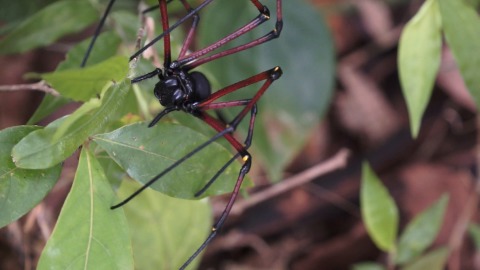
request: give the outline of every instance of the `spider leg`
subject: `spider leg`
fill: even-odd
[[[225,137],[229,142],[239,153],[243,154],[243,150],[244,146],[240,143],[231,135],[244,116],[243,112],[248,108],[247,112],[254,107],[256,102],[272,82],[281,76],[281,69],[277,67],[272,69],[251,77],[236,84],[236,87],[227,87],[216,92],[216,98],[214,99],[208,99],[199,105],[206,109],[221,106],[225,107],[228,102],[211,103],[215,100],[229,93],[256,82],[261,81],[259,78],[263,78],[267,80],[254,97],[247,104],[244,108],[235,118],[231,123],[227,126],[214,118],[205,113],[200,114],[202,119],[215,129],[218,133],[202,144],[198,146],[189,153],[172,164],[163,171],[151,179],[138,190],[121,202],[111,207],[112,210],[125,204],[170,171],[221,137]],[[252,132],[247,135],[247,140],[251,142]],[[238,104],[244,103],[246,101],[232,101]],[[254,117],[250,120],[254,122]],[[164,115],[164,112],[159,113]],[[223,94],[218,94],[220,92]]]
[[[245,164],[243,164],[236,182],[234,189],[225,209],[222,213],[219,219],[213,227],[212,227],[210,235],[207,238],[202,244],[195,252],[179,269],[182,270],[186,268],[199,254],[211,241],[217,234],[219,229],[221,228],[229,214],[237,196],[240,190],[241,185],[245,176],[250,169],[251,165],[251,160],[250,156],[247,151],[243,159]]]
[[[241,152],[237,152],[231,159],[227,161],[217,173],[193,196],[198,197],[204,193],[216,180],[226,169],[228,166],[232,164],[234,160],[235,160],[241,156]],[[253,107],[252,107],[247,137],[244,143],[244,149],[246,152],[251,145],[253,134],[254,124],[257,111],[257,107],[255,103]],[[245,105],[251,101],[249,100],[242,100],[241,105]],[[226,103],[230,103],[231,104],[233,102],[224,102]]]
[[[270,19],[270,12],[267,7],[263,5],[257,0],[251,0],[252,4],[254,4],[259,11],[259,15],[246,25],[238,29],[229,35],[206,47],[183,58],[179,58],[177,61],[179,65],[184,65],[185,70],[190,70],[205,63],[254,47],[279,37],[283,27],[282,4],[282,0],[277,0],[276,7],[276,21],[275,28],[265,35],[261,37],[242,45],[214,54],[210,56],[199,59],[202,56],[211,52],[248,32]]]
[[[275,68],[268,70],[246,79],[222,89],[212,94],[210,98],[199,104],[198,107],[203,110],[216,109],[237,106],[245,106],[243,110],[227,125],[205,113],[200,114],[200,118],[216,130],[221,132],[226,126],[233,127],[234,131],[245,115],[245,112],[251,111],[249,127],[244,147],[232,136],[224,136],[237,151],[237,154],[231,159],[207,182],[203,188],[198,191],[195,195],[197,197],[204,193],[223,172],[242,152],[247,150],[250,146],[252,141],[254,125],[257,109],[256,102],[268,88],[272,82],[280,77],[282,73],[281,68],[275,66]],[[214,101],[223,96],[262,80],[266,80],[264,84],[252,99],[218,102],[214,103]]]
[[[161,16],[161,22],[163,30],[165,34],[163,38],[164,48],[164,66],[169,66],[171,62],[171,54],[170,37],[170,33],[169,31],[167,32],[169,29],[168,15],[167,10],[167,4],[165,0],[159,0],[159,4]]]
[[[180,268],[181,270],[186,268],[205,248],[217,234],[223,225],[231,210],[239,192],[245,176],[249,171],[251,167],[251,154],[247,151],[251,144],[253,136],[254,125],[257,111],[256,103],[273,81],[277,79],[283,74],[279,66],[268,70],[235,84],[234,87],[227,87],[214,93],[213,95],[218,94],[206,100],[198,106],[200,108],[209,109],[220,106],[229,107],[233,106],[244,105],[243,110],[226,126],[218,120],[210,116],[203,111],[198,117],[220,133],[229,128],[231,128],[230,132],[224,135],[224,138],[237,150],[237,154],[227,162],[203,188],[195,194],[197,196],[204,192],[233,161],[238,157],[242,157],[243,163],[241,168],[234,188],[226,206],[219,218],[212,228],[209,235],[200,246],[187,260]],[[213,103],[213,101],[224,95],[230,93],[261,80],[265,80],[265,82],[251,100],[243,100]],[[245,145],[242,145],[231,135],[249,110],[251,113],[247,137],[245,141]]]
[[[102,16],[100,21],[96,28],[86,52],[83,59],[82,60],[81,67],[85,67],[91,52],[92,51],[97,39],[100,34],[100,32],[105,24],[106,19],[112,8],[116,0],[110,0],[105,11]],[[142,11],[142,15],[157,9],[160,5],[155,5]],[[174,0],[167,0],[167,4],[173,1]],[[131,60],[134,58],[130,59]]]
[[[189,153],[184,156],[173,163],[163,171],[151,179],[140,188],[118,204],[111,206],[111,209],[115,209],[120,207],[124,205],[134,198],[144,190],[150,186],[154,183],[159,179],[178,166],[206,147],[218,139],[226,135],[227,134],[232,132],[232,127],[228,127],[215,135],[205,142],[198,146]]]
[[[104,23],[105,25],[106,18],[112,7],[115,1],[116,0],[110,0],[104,13],[97,27],[88,47],[81,64],[81,67],[85,67],[87,61],[89,57],[95,43],[97,39],[100,34],[101,28],[102,30]]]
[[[193,21],[186,38],[184,42],[180,51],[179,56],[178,58],[182,58],[186,54],[188,49],[192,43],[194,35],[199,23],[200,17],[198,13],[194,13],[193,17]],[[187,11],[187,12],[191,12],[193,10],[186,0],[180,0],[184,6]]]
[[[196,15],[202,9],[213,1],[214,0],[206,0],[203,2],[198,6],[190,10],[185,16],[180,19],[167,29],[161,34],[152,40],[142,48],[136,52],[130,57],[130,61],[137,57],[154,44],[167,35],[172,31],[182,24],[191,17]],[[159,0],[160,6],[161,8],[161,3],[166,1]],[[162,16],[162,26],[163,24],[164,16]],[[166,16],[164,17],[168,20]]]

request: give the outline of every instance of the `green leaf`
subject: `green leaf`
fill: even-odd
[[[374,262],[361,262],[363,263],[358,263],[353,265],[352,270],[383,270],[387,269],[382,265]]]
[[[27,124],[34,124],[38,122],[47,116],[54,112],[61,107],[70,102],[70,100],[64,97],[60,96],[45,95],[41,103],[32,116],[28,121]]]
[[[252,150],[256,159],[265,165],[271,179],[278,181],[282,176],[283,168],[296,156],[322,115],[328,107],[332,96],[335,69],[333,44],[328,29],[320,13],[305,1],[283,1],[284,28],[279,38],[251,49],[215,61],[204,66],[211,72],[206,75],[212,82],[216,81],[213,91],[279,65],[284,71],[282,78],[274,82],[258,103],[258,113]],[[202,47],[208,45],[243,26],[259,14],[250,1],[215,1],[206,9],[201,21],[198,36]],[[276,8],[275,1],[269,0],[264,2],[270,9],[271,19],[259,28],[253,30],[227,46],[239,45],[263,36],[274,28]],[[229,100],[251,97],[261,87],[257,84],[253,87],[238,91],[225,98]],[[245,136],[246,125],[241,127]],[[211,31],[214,24],[215,30]]]
[[[101,99],[92,99],[85,103],[80,107],[72,114],[67,117],[63,120],[61,125],[57,128],[51,140],[56,141],[60,140],[70,129],[74,129],[76,124],[86,116],[90,116],[88,114],[97,109],[102,105]]]
[[[405,27],[400,38],[398,57],[399,72],[403,93],[405,97],[410,117],[410,124],[412,136],[416,137],[419,132],[422,117],[431,95],[438,70],[440,65],[442,41],[441,32],[441,19],[440,14],[436,0],[427,0],[423,5],[419,11]]]
[[[128,70],[128,58],[121,56],[116,56],[98,64],[85,68],[72,69],[63,71],[58,71],[51,73],[42,74],[42,78],[44,79],[63,96],[70,98],[77,101],[86,101],[94,97],[99,94],[101,89],[109,82],[118,82],[122,80],[127,76]]]
[[[446,40],[452,52],[466,85],[473,97],[477,105],[480,106],[480,76],[478,76],[478,70],[480,70],[480,54],[476,53],[480,51],[480,37],[479,33],[480,25],[480,19],[476,10],[462,0],[438,0],[442,18],[442,22]]]
[[[362,169],[362,181],[360,195],[362,218],[366,227],[367,231],[377,247],[387,252],[395,252],[395,242],[398,230],[398,225],[399,215],[397,207],[393,199],[386,188],[381,182],[372,170],[369,165],[365,162]]]
[[[6,1],[2,2],[3,7],[0,11],[0,21],[5,22],[18,22],[23,20],[51,2],[55,0],[40,0],[36,1],[26,0],[17,0],[15,1]]]
[[[107,90],[102,100],[102,106],[86,114],[83,109],[73,113],[70,117],[78,119],[73,123],[63,118],[53,122],[43,129],[31,133],[19,142],[12,150],[12,154],[15,164],[19,167],[31,169],[39,169],[48,168],[62,161],[68,157],[91,135],[97,132],[102,131],[109,121],[116,120],[111,118],[123,104],[130,88],[130,82],[124,82],[114,85]],[[66,130],[60,127],[63,124],[71,126],[58,139],[53,140],[58,128]],[[78,117],[79,112],[84,115]],[[91,106],[87,104],[83,106]]]
[[[92,52],[87,63],[87,66],[99,63],[115,55],[121,40],[115,34],[108,32],[100,35]],[[29,119],[28,124],[32,124],[36,123],[72,100],[61,96],[55,97],[50,95],[46,95],[32,117]],[[79,68],[91,39],[87,39],[71,48],[66,56],[66,60],[62,62],[57,66],[56,71],[72,69],[77,69]]]
[[[127,176],[126,172],[112,159],[108,155],[105,151],[100,151],[100,153],[97,153],[98,149],[96,149],[92,151],[95,152],[96,157],[102,167],[105,174],[111,185],[114,190],[117,190],[120,186],[123,181]],[[93,143],[92,141],[91,146],[92,144],[97,145]]]
[[[212,215],[210,207],[206,200],[193,201],[177,199],[166,196],[152,190],[148,189],[123,207],[125,211],[130,228],[136,269],[178,269],[200,245],[206,238],[210,231],[211,225]],[[130,195],[141,186],[132,181],[124,181],[118,193],[120,197],[126,197]],[[191,263],[188,269],[195,269],[201,259],[198,258]]]
[[[87,66],[89,66],[100,63],[116,55],[119,46],[121,42],[121,40],[117,35],[112,32],[107,32],[100,34],[97,39],[93,50],[92,50],[87,63]],[[57,66],[56,71],[61,71],[71,69],[76,69],[80,68],[81,64],[86,53],[91,41],[90,37],[89,39],[85,40],[71,48],[67,54],[66,59]]]
[[[31,132],[40,128],[32,126],[17,126],[0,131],[0,224],[0,228],[19,218],[39,203],[53,187],[59,178],[61,170],[61,166],[56,166],[52,168],[43,170],[28,170],[17,168],[13,162],[10,154],[13,147],[16,144],[24,137]]]
[[[409,262],[420,255],[427,248],[432,244],[441,227],[444,214],[448,201],[448,195],[443,195],[436,203],[420,214],[413,220],[409,223],[400,238],[396,258],[396,264],[404,264]]]
[[[138,13],[133,13],[131,12],[137,9],[133,8],[128,10],[129,11],[121,10],[113,11],[110,15],[111,20],[115,21],[115,29],[122,38],[125,43],[129,43],[133,45],[130,49],[134,48],[134,45],[137,38],[137,33],[140,26],[139,18],[138,17]],[[152,11],[149,15],[153,13],[160,13],[157,11]],[[156,0],[154,5],[158,5],[158,0]],[[129,50],[129,53],[133,53],[133,52]]]
[[[472,223],[469,226],[468,230],[470,237],[472,237],[474,243],[477,250],[477,251],[480,250],[480,227],[478,224]]]
[[[208,138],[184,126],[162,122],[151,128],[147,128],[147,123],[137,123],[123,127],[110,133],[93,136],[94,141],[107,151],[112,158],[133,178],[141,183],[145,183],[176,161],[190,152],[197,146],[208,140]],[[152,188],[173,197],[191,199],[196,199],[213,195],[226,193],[232,191],[240,169],[239,161],[232,163],[207,191],[198,198],[194,196],[206,183],[233,155],[217,143],[212,144],[183,163],[153,184]]]
[[[48,6],[26,20],[4,38],[0,42],[0,54],[11,54],[24,52],[39,47],[51,44],[59,38],[67,34],[75,33],[83,29],[92,23],[97,19],[97,14],[95,10],[88,1],[59,1]]]
[[[38,269],[133,269],[133,259],[129,236],[127,221],[122,209],[113,211],[109,208],[115,200],[115,196],[104,174],[100,165],[93,155],[83,148],[72,188],[66,199],[54,230],[43,251],[38,264]]]
[[[401,269],[404,270],[426,270],[424,269],[433,270],[443,270],[445,266],[447,259],[448,259],[449,251],[447,247],[442,247],[434,250],[424,255],[411,264]]]

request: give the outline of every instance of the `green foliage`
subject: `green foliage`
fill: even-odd
[[[400,238],[398,244],[398,252],[396,256],[396,263],[401,264],[411,261],[422,253],[432,244],[441,227],[446,206],[448,202],[448,196],[444,195],[433,205],[420,214],[413,220],[409,223]]]
[[[478,224],[472,223],[469,226],[468,231],[474,243],[477,250],[477,251],[480,250],[480,227]]]
[[[355,270],[385,270],[386,268],[382,265],[377,263],[371,262],[363,262],[361,263],[356,264],[350,269]]]
[[[49,125],[44,129],[32,132],[20,141],[12,150],[12,156],[15,163],[18,167],[29,169],[41,169],[48,168],[57,164],[69,157],[88,137],[95,133],[102,131],[106,123],[122,105],[122,103],[129,90],[129,83],[120,83],[109,87],[101,100],[95,98],[84,104],[75,112],[65,118],[57,120]]]
[[[124,10],[117,6],[107,21],[109,30],[100,35],[86,67],[79,68],[90,39],[72,47],[63,62],[52,73],[38,75],[60,93],[59,97],[46,96],[29,123],[34,124],[70,101],[82,102],[80,107],[69,115],[54,121],[44,128],[28,126],[0,131],[1,157],[0,176],[8,181],[0,181],[0,225],[5,225],[15,220],[32,208],[45,196],[58,179],[62,162],[82,147],[80,159],[73,185],[63,207],[54,231],[40,259],[38,269],[143,269],[176,267],[184,262],[201,243],[210,231],[211,213],[205,200],[188,201],[162,196],[154,189],[173,197],[194,199],[230,192],[237,178],[241,164],[234,162],[207,191],[198,198],[193,197],[226,161],[232,157],[232,148],[222,139],[210,145],[163,178],[122,209],[111,211],[110,206],[131,194],[138,186],[122,180],[128,175],[143,184],[212,136],[215,132],[191,116],[174,114],[149,129],[143,121],[147,121],[161,109],[152,92],[155,78],[130,87],[131,74],[143,75],[154,68],[150,61],[142,59],[133,67],[128,65],[126,57],[132,53],[139,24],[136,10]],[[284,68],[284,76],[273,84],[259,105],[253,150],[273,179],[279,179],[284,168],[303,146],[310,130],[319,120],[330,100],[334,74],[333,45],[322,17],[305,2],[284,1],[284,15],[285,27],[280,38],[254,49],[210,63],[198,69],[207,74],[215,90],[276,66]],[[89,1],[58,0],[44,8],[20,23],[14,22],[2,31],[9,31],[0,42],[0,54],[19,53],[53,43],[60,38],[84,29],[93,23],[104,8],[102,0],[93,7]],[[217,40],[259,14],[248,1],[216,1],[202,11],[201,29],[197,35],[199,44],[207,44],[214,33]],[[239,39],[236,44],[260,37],[274,28],[274,20]],[[180,27],[172,33],[172,54],[175,59],[185,35]],[[252,89],[241,90],[241,98],[250,98],[258,88],[256,84]],[[176,11],[185,12],[180,4],[175,1],[169,7]],[[273,15],[276,2],[267,0]],[[246,12],[240,16],[230,16],[238,13],[237,7]],[[236,93],[228,96],[229,101],[240,97]],[[247,177],[243,187],[252,185]],[[120,199],[116,198],[112,190],[117,189]],[[160,41],[157,54],[162,57]],[[304,68],[304,63],[312,63],[310,67]],[[211,32],[212,24],[219,28]],[[127,223],[132,227],[128,232]]]
[[[0,41],[0,54],[6,54],[21,53],[41,46],[45,46],[50,44],[59,38],[67,34],[76,33],[92,23],[97,19],[97,13],[88,1],[59,1],[48,6],[28,18],[13,31]]]
[[[412,135],[416,137],[419,131],[422,117],[431,94],[441,57],[441,33],[444,33],[447,45],[450,47],[466,85],[478,106],[480,105],[480,78],[476,73],[480,68],[480,57],[477,53],[480,49],[480,38],[478,34],[480,27],[480,19],[474,7],[463,0],[426,0],[420,10],[404,29],[399,46],[398,62],[402,87],[409,111]]]
[[[367,163],[363,164],[362,177],[362,182],[360,194],[360,199],[362,216],[367,230],[375,243],[380,249],[390,252],[395,252],[395,240],[397,236],[399,215],[397,207],[394,202],[393,198],[389,195],[388,191],[383,185]]]
[[[100,35],[97,39],[97,43],[94,50],[91,53],[86,66],[97,64],[114,56],[117,52],[115,48],[119,47],[121,40],[114,32],[107,32]],[[46,96],[33,115],[29,120],[27,124],[32,124],[36,123],[45,117],[49,115],[62,106],[72,101],[64,96]],[[62,71],[79,68],[91,39],[90,38],[71,48],[67,54],[66,59],[57,66],[56,71]]]
[[[403,268],[403,270],[422,270],[426,269],[433,270],[440,270],[445,269],[445,265],[448,259],[449,251],[447,247],[441,247],[427,253],[417,260]]]
[[[448,196],[444,195],[435,203],[427,209],[422,212],[409,223],[397,241],[398,213],[397,207],[385,187],[371,169],[367,163],[363,164],[362,183],[360,198],[362,215],[363,220],[370,236],[378,248],[388,252],[392,262],[396,265],[404,265],[404,269],[443,269],[448,256],[448,249],[444,248],[440,248],[425,254],[426,249],[432,244],[441,227],[445,211],[448,201]],[[379,269],[380,266],[374,263],[363,263],[355,265],[354,269]]]
[[[212,214],[208,201],[204,200],[185,200],[168,197],[152,190],[145,190],[140,197],[136,198],[123,207],[127,218],[131,233],[133,250],[136,269],[178,269],[192,253],[194,248],[198,247],[202,241],[206,238],[210,230]],[[118,192],[119,197],[127,197],[139,188],[140,186],[132,181],[124,181]],[[195,269],[200,260],[196,260],[186,269]]]
[[[87,101],[100,94],[100,91],[108,81],[118,82],[127,76],[128,68],[128,60],[123,56],[115,56],[101,63],[85,68],[72,69],[63,71],[55,71],[57,72],[43,74],[42,77],[45,80],[63,96],[76,101]]]
[[[475,9],[461,0],[438,0],[439,4],[446,41],[450,48],[456,61],[466,85],[478,106],[480,106],[480,78],[477,72],[480,68],[480,55],[476,53],[480,50],[480,37],[477,30],[480,29],[480,17]]]
[[[419,11],[415,16],[405,27],[402,33],[399,45],[398,59],[399,63],[399,74],[408,108],[411,122],[411,132],[414,137],[418,135],[421,123],[421,119],[430,98],[437,73],[439,69],[442,43],[441,30],[441,20],[437,2],[436,0],[427,0]]]
[[[61,169],[60,165],[41,170],[28,170],[16,167],[11,158],[11,151],[14,145],[18,143],[23,137],[32,132],[40,129],[40,127],[30,126],[19,126],[6,129],[0,131],[0,203],[1,207],[0,216],[0,228],[19,218],[39,203],[48,192],[52,189],[60,174]]]
[[[147,129],[147,123],[135,123],[106,134],[100,134],[93,137],[94,141],[100,145],[131,177],[142,183],[146,183],[177,160],[183,157],[202,142],[209,140],[205,136],[186,127],[177,124],[165,123]],[[164,176],[161,181],[154,184],[152,188],[173,197],[191,199],[195,199],[194,194],[204,186],[227,161],[231,157],[231,153],[217,143],[208,147],[203,151],[189,159],[175,170]],[[241,164],[235,163],[228,167],[218,180],[199,198],[207,196],[231,192],[236,181]]]
[[[115,200],[115,195],[108,182],[99,163],[93,155],[85,146],[81,152],[79,163],[71,191],[66,199],[54,230],[43,251],[38,264],[38,269],[133,269],[133,259],[126,218],[121,208],[111,212],[110,207]]]

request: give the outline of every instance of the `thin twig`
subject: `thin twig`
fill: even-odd
[[[247,209],[262,202],[295,188],[305,184],[319,177],[320,176],[336,170],[345,166],[347,162],[347,159],[350,153],[348,149],[341,149],[335,156],[326,161],[321,163],[298,174],[288,178],[278,183],[263,191],[257,193],[253,195],[246,200],[238,202],[233,208],[231,212],[235,215],[238,215],[242,213]]]
[[[42,80],[42,81],[36,83],[30,84],[26,84],[6,85],[0,85],[0,91],[13,91],[32,90],[36,90],[41,91],[54,96],[58,96],[60,95],[56,90],[49,86],[46,82]]]

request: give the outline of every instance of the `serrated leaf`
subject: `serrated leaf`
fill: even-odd
[[[16,165],[21,168],[36,169],[48,168],[62,161],[71,155],[88,137],[96,132],[102,131],[109,121],[116,120],[111,118],[123,104],[126,96],[130,88],[130,82],[122,82],[109,88],[102,99],[102,106],[92,111],[77,118],[74,112],[72,117],[78,119],[73,123],[67,121],[63,118],[53,122],[43,129],[31,133],[19,142],[12,150],[12,156]],[[58,128],[64,123],[71,126],[60,138],[53,140],[54,136]],[[78,113],[84,113],[81,109]]]
[[[97,19],[97,13],[88,1],[59,1],[48,6],[27,19],[0,41],[0,54],[6,54],[19,53],[50,44],[59,38],[70,33],[75,33],[83,29],[92,23]]]
[[[10,154],[13,147],[16,144],[24,137],[31,132],[39,129],[41,127],[31,126],[17,126],[0,131],[0,226],[1,228],[19,218],[39,203],[53,187],[59,178],[61,170],[61,166],[56,166],[49,169],[41,170],[28,170],[17,168],[13,162]]]
[[[441,227],[445,210],[448,202],[448,195],[443,195],[436,203],[414,218],[407,226],[405,230],[400,237],[398,245],[397,254],[395,260],[396,264],[404,264],[410,262],[422,253],[432,244]]]
[[[438,0],[439,4],[446,41],[451,50],[466,85],[474,99],[478,107],[480,104],[480,76],[478,76],[478,70],[480,70],[480,55],[476,52],[480,51],[480,37],[479,33],[480,25],[480,19],[476,10],[462,0]]]
[[[441,30],[441,17],[436,0],[427,0],[418,12],[408,23],[405,27],[402,33],[399,44],[398,60],[400,81],[409,112],[411,132],[414,138],[418,135],[423,114],[431,96],[436,76],[440,65],[442,41]]]
[[[205,136],[184,126],[163,122],[151,128],[147,128],[147,123],[137,123],[123,127],[110,133],[97,135],[93,139],[133,178],[141,183],[145,183],[176,161],[190,152],[197,146],[209,139]],[[193,196],[199,191],[232,156],[229,151],[214,142],[209,146],[186,161],[153,184],[152,188],[173,197],[191,199],[199,199]],[[239,162],[235,160],[215,182],[200,198],[213,195],[231,192],[234,184],[237,179],[240,168]]]
[[[252,150],[257,160],[264,164],[271,179],[279,181],[282,176],[283,169],[294,157],[304,144],[309,133],[319,121],[320,117],[327,109],[331,99],[335,72],[333,43],[328,29],[320,13],[305,1],[283,1],[284,28],[279,38],[251,49],[215,61],[204,66],[211,72],[210,81],[218,80],[219,84],[214,85],[216,90],[279,65],[284,71],[282,78],[274,82],[258,103],[258,113]],[[198,36],[201,46],[206,46],[233,32],[239,27],[245,25],[259,13],[249,1],[214,1],[205,11],[200,23]],[[246,34],[225,47],[242,44],[264,35],[273,29],[275,24],[276,1],[267,0],[262,3],[270,7],[271,19],[260,27]],[[228,96],[227,100],[252,97],[260,85],[256,85],[248,90],[241,90]],[[246,125],[239,128],[246,132]],[[216,26],[213,32],[212,25]],[[233,119],[231,113],[229,119]]]
[[[362,181],[360,195],[362,218],[368,233],[377,247],[384,251],[391,252],[395,251],[395,243],[397,235],[399,215],[397,207],[393,199],[386,188],[372,170],[366,161],[362,169]]]
[[[206,238],[210,231],[212,216],[210,206],[206,200],[193,201],[177,199],[166,196],[152,190],[147,189],[136,198],[123,207],[125,211],[131,230],[132,243],[136,269],[178,269],[200,245]],[[126,197],[141,187],[133,181],[124,181],[118,193],[119,197]],[[201,259],[198,258],[191,263],[188,269],[195,269]]]
[[[426,270],[424,269],[433,270],[441,270],[445,269],[445,265],[448,259],[449,251],[447,247],[442,247],[434,250],[424,255],[411,264],[401,269],[404,270]]]
[[[38,269],[116,269],[133,269],[133,259],[127,222],[122,209],[113,211],[109,208],[115,200],[115,196],[104,174],[100,165],[93,155],[83,148],[72,188],[66,199],[54,230],[41,255],[38,265]]]
[[[72,69],[63,71],[59,71],[51,73],[42,74],[42,78],[46,81],[63,96],[78,101],[87,101],[99,94],[103,87],[110,82],[118,82],[124,79],[127,75],[129,66],[128,65],[128,59],[123,56],[117,56],[109,59],[98,64],[85,68]]]

